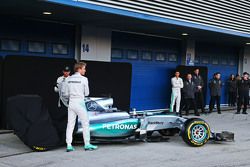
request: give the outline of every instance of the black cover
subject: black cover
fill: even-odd
[[[58,146],[60,141],[58,136],[57,131],[54,127],[50,118],[48,111],[44,105],[40,96],[36,95],[18,95],[13,97],[8,98],[7,109],[8,117],[10,125],[13,129],[15,134],[28,146],[32,149],[42,148],[43,151]]]
[[[62,111],[62,110],[59,111],[57,106],[58,102],[58,94],[54,92],[54,86],[58,77],[62,75],[62,70],[66,65],[72,68],[75,61],[74,59],[55,58],[24,56],[8,56],[5,58],[4,67],[3,92],[3,102],[4,112],[6,109],[7,98],[20,94],[34,94],[38,95],[42,97],[44,103],[48,108],[49,113],[52,119],[52,121],[58,132],[64,134],[65,132],[67,121],[67,110]],[[65,140],[64,138],[60,139],[64,142]],[[4,120],[5,125],[8,123]],[[5,111],[3,116],[5,117]]]
[[[129,111],[130,107],[131,84],[132,70],[132,65],[129,63],[123,63],[107,62],[85,61],[83,61],[87,63],[87,68],[86,77],[88,77],[90,90],[90,97],[105,97],[109,96],[113,98],[114,100],[114,107],[118,107],[117,108],[125,111]]]

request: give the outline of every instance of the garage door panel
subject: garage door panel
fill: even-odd
[[[238,72],[238,62],[239,48],[235,47],[227,46],[220,46],[211,44],[203,43],[199,43],[196,47],[196,56],[201,61],[195,65],[207,66],[208,68],[208,80],[212,79],[214,73],[219,72],[221,73],[221,79],[223,83],[221,101],[222,104],[227,104],[228,102],[228,98],[227,85],[226,83],[228,79],[231,74],[237,74]],[[202,60],[206,60],[205,59],[209,60],[207,64],[203,64]],[[207,96],[210,97],[210,92],[209,88],[208,87]],[[210,104],[209,103],[210,98],[207,98],[206,103],[206,104]]]

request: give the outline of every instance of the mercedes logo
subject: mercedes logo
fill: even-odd
[[[87,109],[90,110],[95,111],[97,108],[97,104],[94,102],[91,102],[87,103]]]

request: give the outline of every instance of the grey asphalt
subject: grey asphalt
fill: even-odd
[[[82,167],[158,167],[237,167],[250,167],[250,115],[235,115],[233,111],[226,111],[219,115],[216,112],[208,115],[203,115],[200,117],[206,120],[214,131],[220,131],[227,130],[235,133],[235,142],[218,143],[212,142],[207,143],[205,146],[197,148],[191,147],[185,144],[179,136],[171,137],[168,141],[144,143],[138,142],[124,142],[99,144],[99,149],[96,151],[88,152],[84,151],[80,145],[76,146],[76,151],[69,153],[65,152],[65,148],[61,148],[46,152],[33,152],[28,148],[13,134],[0,134],[0,167]]]

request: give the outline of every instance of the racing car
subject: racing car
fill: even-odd
[[[222,141],[234,141],[234,135],[232,132],[224,131],[220,133],[212,132],[207,122],[199,118],[186,118],[177,116],[173,113],[165,112],[166,111],[158,112],[147,112],[145,111],[140,114],[134,110],[131,112],[122,111],[118,109],[113,107],[113,98],[87,98],[85,102],[87,110],[89,114],[90,124],[90,132],[92,140],[105,139],[109,140],[116,139],[126,139],[132,137],[139,140],[146,141],[151,137],[154,132],[158,132],[162,136],[172,136],[176,134],[180,135],[184,141],[186,143],[191,146],[197,147],[205,145],[209,140]],[[78,129],[75,135],[78,136],[82,134],[82,130],[80,121],[78,119]]]

